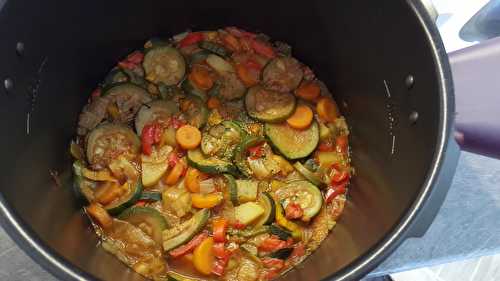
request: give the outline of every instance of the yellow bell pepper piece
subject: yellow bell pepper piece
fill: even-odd
[[[108,170],[104,170],[98,171],[91,170],[87,168],[83,168],[82,170],[82,174],[85,178],[96,181],[106,181],[117,182],[117,179],[114,178]]]
[[[302,240],[302,230],[300,226],[290,221],[284,216],[284,212],[280,202],[279,202],[275,200],[276,211],[275,212],[276,221],[279,225],[292,232],[292,237],[296,240]]]
[[[212,237],[208,237],[199,245],[195,249],[193,255],[193,263],[196,270],[203,274],[207,275],[211,274],[213,266],[214,261],[214,257],[213,250],[214,241]]]
[[[196,193],[191,195],[192,205],[193,207],[201,209],[204,208],[212,208],[218,205],[222,202],[223,196],[220,194],[206,194],[206,195],[198,193]]]

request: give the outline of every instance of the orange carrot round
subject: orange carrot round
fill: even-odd
[[[236,66],[236,70],[237,74],[240,79],[247,87],[251,87],[255,85],[259,82],[258,79],[252,75],[246,67],[241,64],[237,64]]]
[[[335,120],[338,116],[338,110],[337,106],[334,101],[330,98],[326,97],[321,97],[323,98],[320,98],[317,104],[316,109],[319,116],[319,117],[328,122],[334,122]]]
[[[313,113],[311,109],[308,106],[304,105],[298,105],[293,115],[291,116],[286,120],[289,125],[293,128],[298,129],[304,129],[308,127],[309,127],[312,122],[313,118]]]
[[[305,83],[299,87],[296,91],[296,95],[301,98],[308,101],[313,101],[317,98],[319,97],[321,90],[317,83],[313,82],[307,82],[309,83]]]
[[[196,67],[193,67],[191,72],[189,75],[189,79],[194,83],[201,89],[204,90],[208,90],[212,88],[214,83],[207,69],[204,68],[199,66],[194,66]]]
[[[165,184],[169,185],[173,185],[177,183],[179,179],[182,175],[184,171],[185,167],[185,164],[181,161],[179,161],[171,170],[168,174],[164,180]]]
[[[207,107],[210,109],[215,109],[219,107],[220,107],[220,102],[218,98],[213,96],[209,98],[207,102]]]
[[[198,128],[195,127],[190,125],[185,125],[181,127],[176,131],[176,140],[182,148],[187,150],[196,148],[200,143],[201,141],[201,133]]]

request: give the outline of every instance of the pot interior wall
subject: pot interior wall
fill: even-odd
[[[416,197],[430,168],[438,133],[439,105],[436,66],[430,53],[427,38],[416,16],[405,1],[249,1],[236,4],[231,1],[19,1],[7,1],[0,13],[0,33],[2,37],[0,47],[0,78],[12,77],[15,87],[8,93],[0,92],[0,123],[4,129],[2,144],[3,156],[0,191],[7,202],[29,227],[35,236],[75,266],[102,280],[142,280],[114,258],[96,246],[97,240],[79,209],[82,204],[74,198],[70,185],[70,158],[66,150],[75,130],[78,114],[92,90],[114,63],[152,36],[167,36],[182,32],[188,28],[207,29],[233,25],[267,33],[273,38],[291,43],[297,58],[313,68],[319,78],[329,86],[351,126],[351,142],[356,173],[345,212],[332,234],[316,253],[299,269],[289,274],[287,280],[315,280],[326,277],[344,268],[374,247],[395,226]],[[55,185],[48,171],[59,171],[63,186]],[[412,125],[408,118],[413,109],[420,114],[417,123]],[[415,76],[415,85],[410,89],[404,84],[408,74]],[[22,56],[16,55],[16,42],[24,42],[25,50]]]

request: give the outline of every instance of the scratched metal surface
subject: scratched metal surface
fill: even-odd
[[[497,220],[500,216],[500,161],[467,153],[462,153],[454,180],[447,197],[436,219],[424,237],[408,239],[384,262],[369,275],[372,276],[381,275],[470,258],[493,254],[500,253],[500,224]],[[51,281],[57,280],[29,258],[25,253],[20,250],[0,227],[0,280],[11,281]]]

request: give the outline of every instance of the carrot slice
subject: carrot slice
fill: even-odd
[[[330,98],[326,97],[321,97],[323,98],[320,98],[317,104],[316,109],[319,116],[319,117],[328,122],[334,122],[338,116],[338,110],[337,106],[334,101]]]
[[[245,86],[250,87],[255,85],[259,82],[258,81],[254,76],[253,77],[247,68],[241,64],[237,64],[236,67],[237,74],[240,79],[245,85]]]
[[[220,107],[220,103],[219,99],[213,96],[209,98],[207,102],[207,107],[210,109],[215,109]]]
[[[301,98],[308,101],[313,101],[320,96],[320,87],[316,84],[318,83],[310,82],[309,83],[305,83],[299,87],[296,91],[296,95]]]
[[[197,85],[200,89],[204,90],[208,90],[212,88],[214,83],[207,69],[204,68],[199,66],[194,66],[189,76],[190,81],[191,81]]]
[[[185,167],[185,164],[181,161],[179,161],[172,169],[164,180],[165,184],[169,185],[173,185],[177,183],[179,179],[182,175],[184,171]]]
[[[185,125],[181,127],[176,131],[176,140],[182,148],[187,150],[196,148],[200,143],[201,141],[201,133],[198,128],[195,127],[190,125]]]
[[[312,122],[313,118],[313,113],[311,109],[308,106],[304,105],[298,105],[293,115],[291,116],[286,120],[289,125],[293,128],[298,129],[304,129],[308,127],[309,127]]]

